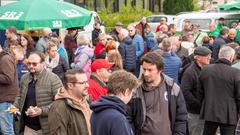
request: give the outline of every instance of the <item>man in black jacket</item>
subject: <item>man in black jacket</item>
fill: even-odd
[[[141,61],[143,69],[143,81],[141,85],[137,90],[132,99],[129,103],[129,110],[128,112],[129,120],[133,127],[135,131],[135,135],[186,135],[187,121],[187,112],[185,103],[183,95],[178,85],[174,82],[172,78],[170,78],[162,73],[163,67],[163,61],[160,55],[154,52],[149,52],[143,56]]]
[[[198,97],[197,84],[199,80],[199,76],[202,69],[202,68],[210,63],[211,55],[211,50],[205,47],[197,47],[194,51],[194,60],[185,71],[181,79],[181,88],[183,92],[184,97],[186,101],[187,109],[189,113],[188,114],[188,122],[190,135],[202,135],[203,128],[204,122],[201,120],[199,120],[199,117],[201,106],[200,102],[197,97]]]
[[[201,72],[199,79],[199,88],[200,94],[199,92],[200,101],[202,101],[202,106],[200,114],[201,119],[205,120],[204,129],[203,135],[214,135],[218,127],[220,127],[221,135],[234,135],[239,113],[240,105],[240,70],[239,70],[230,66],[234,58],[235,50],[228,46],[225,46],[220,49],[219,54],[219,59],[213,64],[206,66]]]
[[[220,34],[215,40],[213,44],[213,49],[212,58],[213,56],[214,60],[217,60],[218,58],[218,54],[220,49],[222,45],[226,44],[226,43],[228,36],[229,31],[228,28],[222,28],[220,32]]]
[[[96,45],[99,41],[98,37],[101,32],[102,34],[101,28],[100,30],[101,24],[98,22],[94,24],[94,30],[92,32],[92,42],[93,46],[97,46]]]

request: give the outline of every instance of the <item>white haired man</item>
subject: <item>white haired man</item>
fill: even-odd
[[[123,67],[126,71],[134,73],[134,72],[136,68],[136,58],[137,60],[136,53],[136,49],[133,43],[131,38],[128,35],[128,31],[124,29],[122,29],[120,34],[118,35],[120,40],[120,44],[118,48],[120,54],[121,54],[123,62]]]
[[[228,46],[223,46],[219,52],[219,58],[215,64],[211,64],[205,67],[201,72],[199,79],[199,91],[200,95],[199,95],[202,106],[200,114],[201,119],[205,120],[203,135],[215,135],[217,128],[220,127],[221,135],[231,135],[235,134],[235,129],[237,124],[240,105],[240,70],[230,67],[234,59],[235,50]]]

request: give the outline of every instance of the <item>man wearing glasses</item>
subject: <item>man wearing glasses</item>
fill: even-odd
[[[15,101],[14,105],[18,108],[19,108],[21,115],[18,132],[23,132],[24,130],[24,134],[28,134],[32,135],[33,134],[39,135],[44,134],[49,134],[48,117],[48,113],[52,103],[54,101],[54,97],[60,87],[62,87],[62,83],[58,76],[55,74],[45,69],[45,61],[44,63],[45,58],[44,54],[40,52],[33,52],[29,55],[28,60],[28,65],[29,73],[24,74],[24,75],[21,80],[20,85],[20,91],[15,100]]]
[[[66,72],[64,76],[64,87],[60,89],[59,90],[51,107],[49,113],[48,122],[49,120],[50,134],[48,135],[89,135],[91,134],[90,123],[90,118],[91,112],[88,104],[86,99],[87,91],[88,87],[89,87],[88,83],[88,79],[87,76],[82,69],[76,70],[78,69],[71,69]]]

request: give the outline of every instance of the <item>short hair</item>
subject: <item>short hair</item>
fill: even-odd
[[[126,38],[128,35],[128,31],[126,29],[122,29],[120,33],[120,36],[121,34],[123,38]]]
[[[90,45],[90,39],[89,41],[88,37],[84,36],[79,36],[77,39],[77,44],[78,46],[85,45]]]
[[[31,52],[29,56],[28,55],[28,59],[31,55],[35,54],[39,56],[40,58],[40,62],[45,62],[45,57],[44,53],[43,53],[39,51],[34,51],[32,52]]]
[[[168,28],[168,32],[169,31],[174,28],[175,28],[176,25],[174,24],[169,24]]]
[[[23,47],[18,45],[19,46],[16,46],[12,49],[14,50],[21,53],[24,53],[24,48]]]
[[[224,35],[229,33],[229,29],[224,27],[223,27],[220,32],[220,35]]]
[[[219,58],[229,58],[231,56],[235,55],[235,50],[232,48],[228,46],[224,46],[220,49],[219,54]]]
[[[127,89],[131,91],[132,91],[138,87],[139,85],[138,79],[132,74],[123,70],[121,70],[114,72],[109,78],[109,80],[107,84],[108,91],[107,93],[109,94],[118,95],[122,93],[126,92]]]
[[[143,64],[143,62],[149,63],[153,65],[157,65],[156,66],[158,70],[159,71],[163,70],[164,66],[164,63],[162,57],[160,56],[161,55],[155,52],[149,52],[145,54],[141,59],[141,64]]]
[[[232,43],[225,44],[225,45],[230,47],[234,49],[238,47],[239,47],[238,43],[236,43],[232,42]]]
[[[79,74],[85,74],[85,72],[81,69],[71,69],[67,70],[64,74],[64,79],[63,84],[65,88],[69,88],[67,87],[67,83],[76,82],[77,80],[76,76],[74,75]]]
[[[172,45],[176,45],[177,42],[180,41],[179,38],[179,36],[171,36],[170,38],[169,36],[169,41],[170,41]]]
[[[9,46],[8,47],[12,46],[16,46],[20,45],[18,41],[13,39],[10,39],[8,44]]]
[[[202,41],[204,44],[208,44],[210,41],[210,37],[208,36],[204,36],[202,40]]]
[[[105,49],[107,53],[111,50],[116,50],[117,49],[116,44],[116,42],[114,41],[108,41],[106,45]]]
[[[128,25],[127,29],[131,29],[135,30],[136,28],[131,24],[129,25]]]
[[[15,26],[10,26],[6,29],[11,33],[13,33],[17,35],[17,31]]]
[[[171,51],[170,50],[172,46],[172,44],[170,40],[168,39],[170,38],[165,38],[164,40],[163,38],[162,45],[162,50],[165,52]]]
[[[48,41],[47,44],[47,48],[48,52],[52,47],[57,47],[57,44],[56,43],[52,41]]]

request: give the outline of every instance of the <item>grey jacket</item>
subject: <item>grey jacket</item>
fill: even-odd
[[[37,106],[41,108],[42,109],[42,113],[40,117],[39,115],[41,127],[44,135],[45,135],[49,134],[48,117],[48,113],[55,96],[59,88],[62,87],[62,83],[58,76],[55,74],[45,69],[38,75],[37,79],[36,88],[36,100]],[[26,97],[28,91],[28,87],[29,83],[33,78],[30,73],[26,73],[22,78],[20,84],[20,90],[15,100],[14,105],[18,108],[21,113],[26,113],[22,111],[24,110],[23,109]],[[20,121],[17,126],[20,126],[17,128],[21,128],[16,132],[21,132],[24,128],[24,122],[22,118],[21,117]]]

